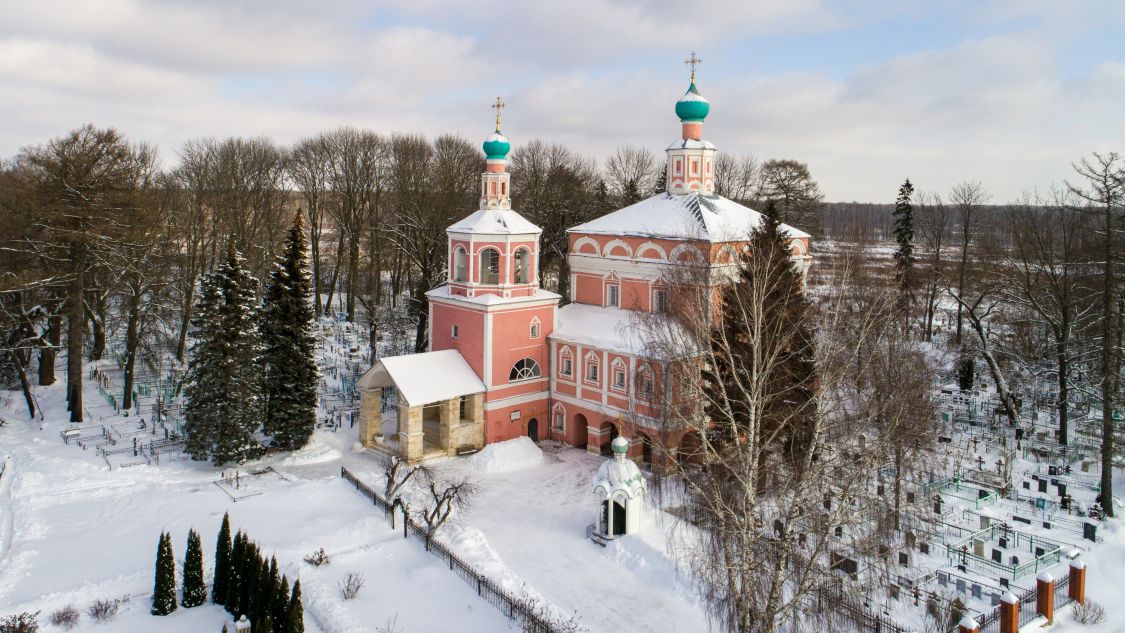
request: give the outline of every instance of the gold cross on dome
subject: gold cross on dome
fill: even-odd
[[[691,81],[694,82],[695,80],[695,74],[697,66],[702,63],[702,59],[698,58],[694,50],[693,49],[690,56],[684,63],[690,66],[691,70]]]
[[[492,108],[496,110],[496,127],[495,131],[498,133],[500,132],[501,124],[501,110],[506,107],[506,104],[502,102],[501,97],[497,96],[495,103],[490,106]]]

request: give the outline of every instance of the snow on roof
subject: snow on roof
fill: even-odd
[[[615,492],[622,491],[630,498],[635,498],[644,494],[646,487],[646,483],[638,466],[623,455],[616,455],[603,463],[594,476],[592,482],[593,493],[602,493],[607,498],[612,497]]]
[[[675,239],[695,239],[713,242],[744,241],[762,220],[762,214],[738,203],[718,195],[694,192],[686,194],[661,193],[586,223],[570,228],[568,232],[642,236]],[[791,238],[808,238],[809,234],[787,225],[781,226]]]
[[[456,349],[382,358],[358,382],[359,388],[385,387],[394,386],[410,406],[419,406],[485,391],[483,383]]]
[[[447,232],[505,235],[514,234],[540,234],[542,230],[515,211],[507,209],[482,209],[448,227]]]
[[[686,341],[688,337],[684,331],[672,320],[648,313],[585,304],[571,303],[558,309],[554,330],[549,338],[570,342],[605,350],[641,356],[651,356],[677,339]]]
[[[452,295],[447,284],[426,292],[426,296],[430,298],[455,298],[459,300],[484,305],[496,305],[511,304],[552,299],[557,300],[561,298],[559,294],[539,288],[534,295],[527,296],[504,297],[496,294],[484,294],[473,297],[466,297],[462,295]]]
[[[715,149],[715,146],[710,142],[706,140],[684,139],[678,139],[672,143],[666,148],[667,150],[682,149]]]

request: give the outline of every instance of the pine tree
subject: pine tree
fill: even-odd
[[[192,528],[188,533],[187,546],[183,566],[183,593],[181,605],[187,608],[195,607],[206,602],[207,592],[203,569],[203,560],[201,540],[199,534]]]
[[[284,629],[286,622],[286,618],[288,611],[290,592],[289,582],[287,576],[282,576],[279,587],[275,593],[272,611],[272,615],[275,625],[275,629],[274,633],[284,633]]]
[[[259,568],[257,571],[257,580],[255,584],[254,593],[249,610],[254,621],[260,620],[263,614],[268,612],[272,604],[272,585],[270,584],[269,569],[269,562],[263,555],[259,560]]]
[[[285,624],[284,633],[304,633],[303,610],[299,578],[293,585],[292,597],[289,602]]]
[[[249,541],[240,571],[241,579],[239,601],[239,613],[250,616],[252,604],[255,597],[258,583],[258,573],[260,562],[260,556],[256,543]]]
[[[194,344],[188,370],[185,411],[188,453],[196,460],[211,459],[216,466],[233,461],[240,463],[257,454],[259,448],[252,435],[259,428],[263,411],[261,368],[262,346],[258,328],[259,310],[257,297],[258,283],[245,267],[244,259],[231,244],[226,259],[203,282],[198,316],[193,323]]]
[[[215,556],[215,566],[212,593],[212,601],[216,604],[225,604],[228,581],[230,571],[231,549],[232,545],[231,540],[229,513],[225,513],[219,534],[217,538]]]
[[[254,621],[252,629],[265,633],[271,633],[274,628],[272,616],[268,610],[259,619]]]
[[[895,280],[899,287],[903,303],[906,307],[911,303],[916,284],[914,245],[913,208],[911,198],[915,188],[907,178],[900,188],[893,213],[894,219],[894,234],[898,246],[894,256],[896,267]]]
[[[271,557],[267,576],[262,593],[262,597],[259,606],[259,616],[268,613],[272,616],[278,592],[280,591],[280,579],[278,566],[276,557]]]
[[[176,601],[175,566],[170,534],[162,533],[159,541],[155,569],[154,588],[151,611],[152,615],[168,615],[177,609]]]
[[[306,444],[314,429],[316,417],[318,375],[315,355],[314,316],[305,237],[300,213],[297,213],[286,240],[284,252],[270,274],[270,283],[266,293],[262,326],[264,349],[266,411],[264,429],[280,448],[290,450],[299,449]]]

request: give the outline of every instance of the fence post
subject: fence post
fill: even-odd
[[[1049,623],[1053,622],[1054,598],[1054,590],[1055,582],[1053,576],[1044,571],[1037,576],[1036,593],[1036,612],[1044,616]]]
[[[1019,627],[1019,599],[1012,592],[1007,592],[1001,598],[1001,602],[999,606],[1000,618],[1000,629],[999,633],[1018,633]]]
[[[979,633],[979,624],[972,618],[968,616],[964,616],[960,621],[958,625],[958,633]]]
[[[1084,605],[1085,584],[1086,576],[1086,565],[1081,559],[1073,559],[1069,565],[1069,573],[1068,596],[1075,601]]]

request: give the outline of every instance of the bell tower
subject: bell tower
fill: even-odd
[[[672,194],[703,193],[714,194],[714,168],[716,149],[714,145],[702,138],[703,124],[709,113],[710,106],[708,100],[700,94],[695,82],[697,66],[702,62],[693,51],[686,63],[691,67],[691,80],[688,90],[675,104],[675,112],[681,122],[681,139],[671,144],[667,149],[666,177],[667,191]]]

